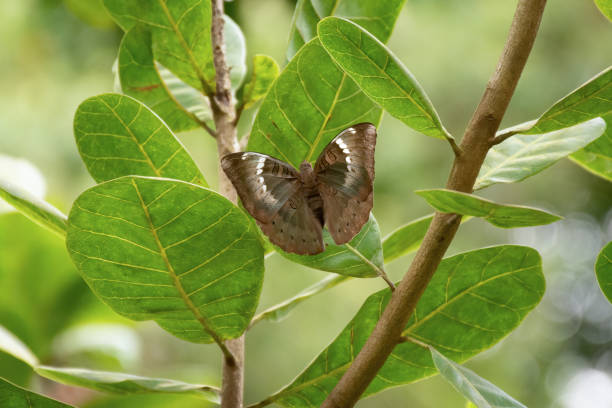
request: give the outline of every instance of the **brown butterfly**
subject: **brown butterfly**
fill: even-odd
[[[369,123],[361,123],[345,129],[326,146],[316,161],[314,169],[306,160],[301,164],[299,172],[290,165],[267,155],[253,152],[239,152],[223,156],[221,163],[223,169],[233,184],[245,208],[255,219],[262,230],[269,238],[271,242],[288,252],[313,255],[325,251],[322,233],[323,225],[327,225],[330,234],[336,244],[340,245],[350,241],[368,220],[373,203],[374,155],[377,134],[375,126]]]

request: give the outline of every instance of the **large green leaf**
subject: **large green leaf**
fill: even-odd
[[[605,130],[606,124],[602,118],[596,118],[580,124],[541,134],[516,134],[490,149],[482,166],[475,184],[474,189],[480,189],[496,183],[506,183],[517,182],[536,174],[561,159],[579,150],[601,136]]]
[[[253,58],[253,71],[249,80],[242,89],[240,100],[241,105],[243,109],[247,109],[251,107],[266,95],[271,87],[274,81],[279,75],[280,68],[274,59],[265,55],[255,55]]]
[[[87,388],[105,392],[123,394],[148,393],[175,393],[195,395],[213,402],[219,402],[218,391],[215,387],[197,384],[191,384],[168,379],[143,377],[121,373],[92,370],[77,368],[64,368],[40,365],[38,359],[28,347],[19,339],[0,325],[0,350],[22,361],[28,365],[38,374],[46,378],[65,384]]]
[[[293,18],[287,53],[287,58],[291,59],[305,43],[317,36],[316,29],[318,21],[327,16],[335,16],[344,17],[358,23],[365,28],[383,42],[387,41],[391,34],[396,20],[405,0],[388,0],[384,1],[374,0],[362,0],[358,1],[348,0],[299,0],[296,6],[295,13]]]
[[[187,183],[173,180],[137,177],[123,177],[96,186],[84,192],[75,202],[69,216],[67,246],[72,259],[95,294],[119,314],[135,320],[154,320],[162,327],[176,336],[193,342],[204,343],[238,337],[247,328],[257,305],[263,277],[263,250],[253,223],[243,211],[215,192]]]
[[[205,103],[205,97],[198,91],[176,78],[166,69],[167,76],[172,76],[170,84],[164,81],[153,58],[151,34],[144,25],[138,24],[126,32],[120,45],[118,58],[119,76],[123,92],[143,102],[163,119],[173,131],[178,132],[192,129],[198,127],[198,116],[186,106],[179,102],[179,98],[186,94],[190,96],[194,94],[199,101],[195,106],[204,105],[209,110]],[[174,93],[169,89],[174,84]]]
[[[362,28],[348,20],[334,17],[329,17],[322,20],[318,26],[320,42],[336,63],[358,84],[365,94],[391,114],[412,128],[426,135],[441,138],[451,137],[441,123],[437,113],[425,92],[414,77],[395,55],[381,42]]]
[[[6,201],[27,217],[38,224],[62,236],[66,236],[66,215],[50,204],[7,180],[0,178],[0,198]]]
[[[606,130],[603,135],[582,149],[569,156],[570,159],[592,173],[608,180],[612,182],[612,113],[602,117],[606,122]]]
[[[380,121],[381,110],[361,92],[355,83],[335,65],[316,38],[303,47],[288,64],[277,79],[263,101],[254,122],[248,145],[248,150],[267,154],[282,160],[297,168],[302,161],[314,162],[323,149],[339,132],[359,122],[370,122],[376,125]]]
[[[205,180],[197,166],[184,147],[176,138],[167,126],[158,116],[142,103],[128,96],[116,94],[104,94],[86,99],[78,108],[74,120],[74,130],[77,146],[85,164],[94,180],[101,182],[128,175],[135,175],[165,177],[197,183],[206,186]]]
[[[536,209],[528,207],[497,204],[493,202],[473,195],[445,189],[433,189],[429,190],[421,190],[414,192],[422,197],[435,209],[441,212],[450,213],[480,217],[497,227],[506,228],[524,227],[548,224],[560,220],[561,217]]]
[[[429,347],[434,364],[442,376],[467,399],[474,403],[479,408],[526,408],[525,406],[488,381],[482,378],[472,371],[458,364],[447,358],[433,347]]]
[[[600,286],[602,291],[612,304],[612,241],[605,245],[602,249],[597,259],[595,266],[596,275]]]
[[[60,402],[32,392],[11,383],[0,377],[0,406],[7,408],[62,408],[71,407],[71,405],[64,404]]]
[[[538,134],[550,132],[573,126],[597,117],[601,117],[610,125],[612,121],[612,68],[607,68],[549,108],[539,119],[498,132],[502,134],[514,130],[523,134]],[[574,153],[569,157],[575,162],[597,175],[612,181],[612,131],[609,125],[606,133],[582,149]]]
[[[367,396],[391,387],[413,382],[434,374],[436,370],[429,350],[415,343],[427,344],[442,350],[448,358],[461,362],[492,346],[512,331],[539,302],[544,292],[545,283],[541,268],[541,259],[536,251],[527,247],[507,245],[477,250],[457,255],[443,260],[422,297],[403,332],[403,336],[414,341],[407,341],[397,346],[364,394]],[[291,408],[319,406],[357,355],[372,331],[391,295],[387,288],[370,296],[352,320],[333,342],[327,347],[293,383],[266,400]]]
[[[327,277],[303,290],[294,296],[265,310],[254,317],[251,323],[251,327],[261,321],[267,320],[277,322],[284,320],[295,307],[304,301],[349,279],[349,276],[338,275],[334,276],[333,275]]]
[[[324,252],[316,255],[299,255],[285,252],[280,249],[276,249],[282,256],[295,262],[312,268],[343,275],[363,278],[380,276],[384,275],[384,261],[379,227],[374,217],[370,214],[370,218],[359,233],[348,243],[343,245],[336,245],[327,230],[324,230],[323,235],[326,248]]]
[[[118,24],[126,31],[138,23],[146,24],[151,31],[154,59],[169,69],[182,80],[202,92],[210,91],[215,89],[215,73],[212,56],[211,31],[211,5],[210,1],[194,0],[177,0],[170,2],[163,0],[104,0],[104,4]]]

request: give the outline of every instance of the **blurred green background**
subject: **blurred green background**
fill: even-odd
[[[499,202],[537,206],[565,216],[564,220],[551,226],[504,231],[476,219],[463,225],[448,254],[501,243],[516,243],[535,246],[543,256],[548,288],[544,300],[519,328],[499,344],[466,364],[530,407],[612,407],[612,307],[599,291],[593,271],[594,258],[604,243],[612,239],[612,185],[566,160],[521,184],[492,186],[481,194]],[[26,159],[39,168],[46,179],[47,199],[66,213],[79,193],[94,184],[79,158],[72,134],[72,118],[78,104],[89,96],[113,90],[112,66],[122,34],[105,15],[93,11],[100,1],[25,0],[0,2],[0,154]],[[0,323],[18,336],[47,363],[124,371],[149,376],[163,376],[191,382],[219,383],[221,357],[215,347],[191,344],[175,339],[152,323],[134,324],[117,316],[90,293],[68,258],[63,241],[15,213],[0,214]],[[407,0],[389,44],[427,91],[447,128],[458,137],[466,126],[501,51],[517,1],[459,0],[434,1]],[[551,104],[608,66],[611,61],[612,26],[589,0],[549,0],[539,37],[502,126],[508,126],[537,117]],[[257,402],[290,381],[334,338],[370,293],[384,285],[376,280],[353,280],[299,306],[285,322],[259,324],[247,336],[246,401]],[[447,144],[415,133],[391,117],[385,115],[379,131],[374,211],[384,236],[402,224],[431,212],[425,202],[411,192],[418,189],[444,186],[453,155]],[[240,24],[246,36],[249,54],[266,53],[283,65],[294,2],[287,0],[237,0],[227,4],[227,12]],[[201,400],[168,396],[113,397],[54,384],[33,376],[29,367],[0,353],[0,377],[84,407],[178,407],[203,406]],[[359,402],[358,407],[464,407],[463,398],[438,377],[395,389]],[[273,255],[268,259],[261,308],[273,305],[327,274],[308,269]],[[216,150],[211,137],[200,131],[178,135],[214,186],[216,174]],[[389,264],[389,275],[398,280],[409,265],[410,256]],[[242,134],[247,132],[250,114],[241,121]]]

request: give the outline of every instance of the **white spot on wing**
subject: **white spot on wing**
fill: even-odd
[[[342,143],[338,143],[338,146],[342,149],[346,149],[347,147],[347,146],[343,141]]]
[[[243,153],[241,157],[242,160],[246,160],[248,156],[248,153]]]
[[[349,128],[348,131],[349,132],[352,134],[355,134],[356,132],[357,131],[353,128]]]
[[[262,192],[265,193],[267,190],[267,185],[263,184],[262,188]]]
[[[262,184],[264,183],[264,179],[263,177],[259,177],[258,180],[258,182]]]
[[[350,150],[348,148],[344,148],[343,151],[343,153],[348,154],[350,153]]]
[[[263,170],[260,168],[258,168],[256,172],[256,175],[258,175],[262,174]]]
[[[350,164],[351,163],[351,159],[348,155],[346,158],[346,162]]]
[[[259,164],[260,163],[264,163],[265,161],[265,157],[262,157],[258,159]]]
[[[262,169],[264,166],[264,162],[260,161],[259,161],[256,167],[258,169]]]
[[[337,138],[336,141],[336,145],[337,143],[340,147],[342,143],[343,144],[344,144],[344,140],[343,142],[342,138]]]

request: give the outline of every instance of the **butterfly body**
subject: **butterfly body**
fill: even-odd
[[[350,241],[367,221],[373,202],[374,154],[376,130],[373,124],[361,123],[345,129],[323,149],[313,168],[308,161],[302,162],[298,171],[290,165],[270,156],[254,152],[240,152],[227,155],[221,160],[222,167],[236,189],[246,210],[252,215],[264,233],[269,237],[271,242],[288,252],[300,254],[316,254],[324,251],[322,228],[326,225],[335,243],[339,245]]]

